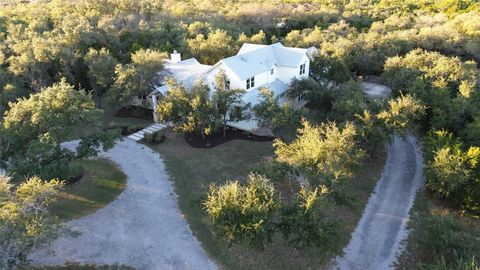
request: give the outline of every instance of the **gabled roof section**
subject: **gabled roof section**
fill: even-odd
[[[281,43],[277,43],[270,45],[262,45],[258,44],[244,43],[237,55],[221,60],[220,61],[235,73],[236,73],[240,80],[244,80],[255,75],[271,69],[274,65],[290,67],[298,67],[302,62],[303,56],[309,56],[306,49],[285,47]]]
[[[255,75],[266,71],[272,68],[276,62],[276,58],[272,50],[269,49],[269,47],[265,47],[245,53],[226,58],[219,61],[226,66],[231,70],[238,76],[240,80],[244,80],[250,77]]]

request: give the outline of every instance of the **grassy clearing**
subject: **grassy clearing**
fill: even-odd
[[[126,187],[126,176],[110,161],[103,159],[98,159],[94,160],[76,160],[72,164],[82,166],[85,170],[85,174],[78,182],[71,185],[67,185],[61,193],[59,199],[50,206],[51,211],[62,219],[67,220],[78,218],[91,213],[113,201]]]
[[[228,269],[317,269],[325,267],[329,261],[319,249],[304,251],[296,250],[283,241],[280,236],[274,238],[274,242],[262,251],[252,251],[240,245],[230,245],[216,236],[208,219],[202,207],[202,202],[205,198],[211,183],[223,183],[232,179],[245,180],[246,175],[263,159],[273,157],[272,142],[255,142],[240,140],[233,140],[209,149],[194,149],[185,142],[182,135],[166,130],[166,141],[158,146],[150,146],[160,153],[166,164],[167,169],[175,184],[180,207],[194,233],[212,258]],[[382,151],[379,158],[363,165],[369,170],[363,170],[351,184],[348,188],[355,200],[352,208],[332,206],[331,213],[344,220],[345,237],[338,240],[347,245],[349,237],[360,217],[370,194],[373,189],[383,166],[384,155]],[[285,190],[285,186],[278,186],[279,191]]]

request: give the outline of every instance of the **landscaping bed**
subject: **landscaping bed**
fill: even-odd
[[[222,131],[216,132],[207,136],[204,138],[198,134],[185,134],[184,137],[187,143],[191,146],[197,148],[211,148],[229,141],[234,140],[244,140],[258,142],[264,142],[271,141],[274,139],[273,137],[257,136],[250,133],[235,129],[228,128],[224,137]]]

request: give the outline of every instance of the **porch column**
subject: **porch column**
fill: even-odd
[[[158,115],[156,112],[157,104],[157,97],[154,93],[151,97],[152,99],[153,115],[153,119],[155,123],[159,122]]]

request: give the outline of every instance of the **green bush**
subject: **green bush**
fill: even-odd
[[[229,242],[246,242],[251,247],[257,249],[262,249],[266,243],[271,241],[272,236],[275,231],[275,224],[273,218],[279,206],[277,195],[274,186],[265,176],[256,173],[252,173],[248,176],[249,180],[247,185],[243,186],[237,181],[232,181],[220,186],[212,185],[204,205],[207,213],[221,235]]]
[[[165,135],[163,131],[155,131],[157,132],[150,133],[146,133],[144,136],[144,140],[148,143],[152,143],[156,144],[161,143],[166,139]]]
[[[266,160],[268,161],[263,161],[258,164],[254,169],[253,171],[260,174],[264,175],[268,178],[272,180],[274,182],[282,182],[286,177],[289,171],[289,168],[287,164],[277,162],[273,160]]]
[[[425,231],[424,236],[419,241],[429,252],[429,253],[435,257],[440,257],[446,254],[455,253],[464,254],[466,246],[463,240],[462,229],[461,224],[451,216],[442,216],[435,214],[420,220],[420,227]]]
[[[446,259],[442,256],[441,258],[434,263],[430,264],[424,264],[421,268],[421,269],[428,270],[449,270],[453,269],[458,270],[479,270],[480,268],[480,264],[475,260],[475,256],[470,259],[460,258],[451,263],[448,263]]]

